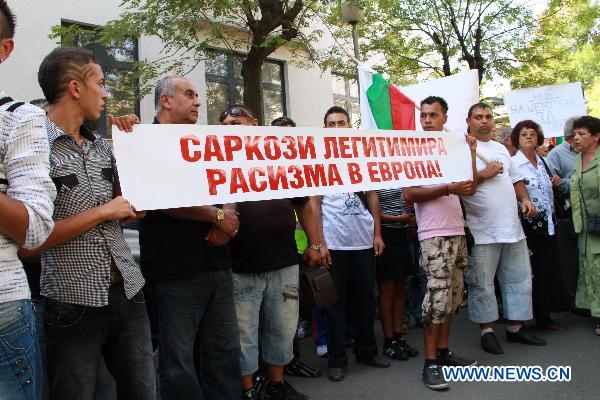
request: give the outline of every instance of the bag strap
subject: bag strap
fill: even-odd
[[[12,112],[14,112],[16,109],[25,104],[24,102],[18,102],[11,105],[11,106],[7,108],[7,111]]]
[[[578,184],[580,192],[580,196],[583,206],[586,218],[588,214],[587,209],[585,202],[583,191],[581,183],[583,176],[581,176],[578,180]]]
[[[551,171],[548,166],[543,157],[540,157],[541,160],[549,177],[552,178],[553,175]]]
[[[5,97],[0,99],[0,106],[1,106],[7,103],[14,101],[14,99],[10,97]]]
[[[18,108],[26,103],[22,102],[17,102],[8,107],[6,111],[13,112]],[[0,100],[0,106],[2,106],[10,102],[12,102],[15,100],[11,97],[5,97],[1,99]]]

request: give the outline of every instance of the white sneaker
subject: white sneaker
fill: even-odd
[[[319,357],[324,357],[327,355],[328,351],[327,345],[320,345],[322,346],[317,346],[316,351],[316,355]]]

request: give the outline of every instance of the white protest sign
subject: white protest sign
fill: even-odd
[[[479,83],[477,70],[471,70],[457,74],[413,85],[399,88],[399,90],[419,105],[422,100],[429,96],[438,96],[444,98],[448,104],[449,108],[448,113],[448,120],[445,126],[449,131],[463,134],[467,132],[467,128],[466,119],[469,108],[474,104],[479,102]],[[416,126],[417,130],[422,129],[419,120],[419,112],[417,109],[416,114]]]
[[[135,125],[133,133],[113,132],[113,143],[123,195],[139,210],[160,209],[347,192],[472,180],[471,155],[463,135],[450,133],[310,128],[179,125]]]
[[[523,89],[509,91],[504,94],[504,101],[509,117],[511,126],[514,127],[518,122],[529,119],[538,123],[542,128],[545,138],[563,136],[564,123],[569,117],[586,115],[587,113],[581,85],[577,83],[573,83]]]

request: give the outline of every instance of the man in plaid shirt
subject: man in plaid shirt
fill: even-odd
[[[118,398],[137,399],[156,399],[156,392],[149,324],[142,290],[144,279],[125,241],[120,224],[137,217],[134,208],[120,194],[119,182],[112,150],[102,138],[95,135],[83,125],[84,120],[98,120],[107,95],[104,85],[104,77],[99,63],[87,49],[57,48],[46,57],[39,68],[38,79],[49,105],[46,124],[50,146],[51,177],[57,188],[54,216],[55,226],[49,238],[38,250],[42,250],[41,292],[47,299],[44,318],[45,322],[51,396],[57,399],[92,399],[102,356],[116,383]]]

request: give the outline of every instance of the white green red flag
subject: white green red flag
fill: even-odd
[[[415,103],[388,81],[382,77],[382,75],[374,71],[362,64],[358,64],[358,70],[360,93],[361,128],[366,129],[409,130],[416,130],[415,117]]]

